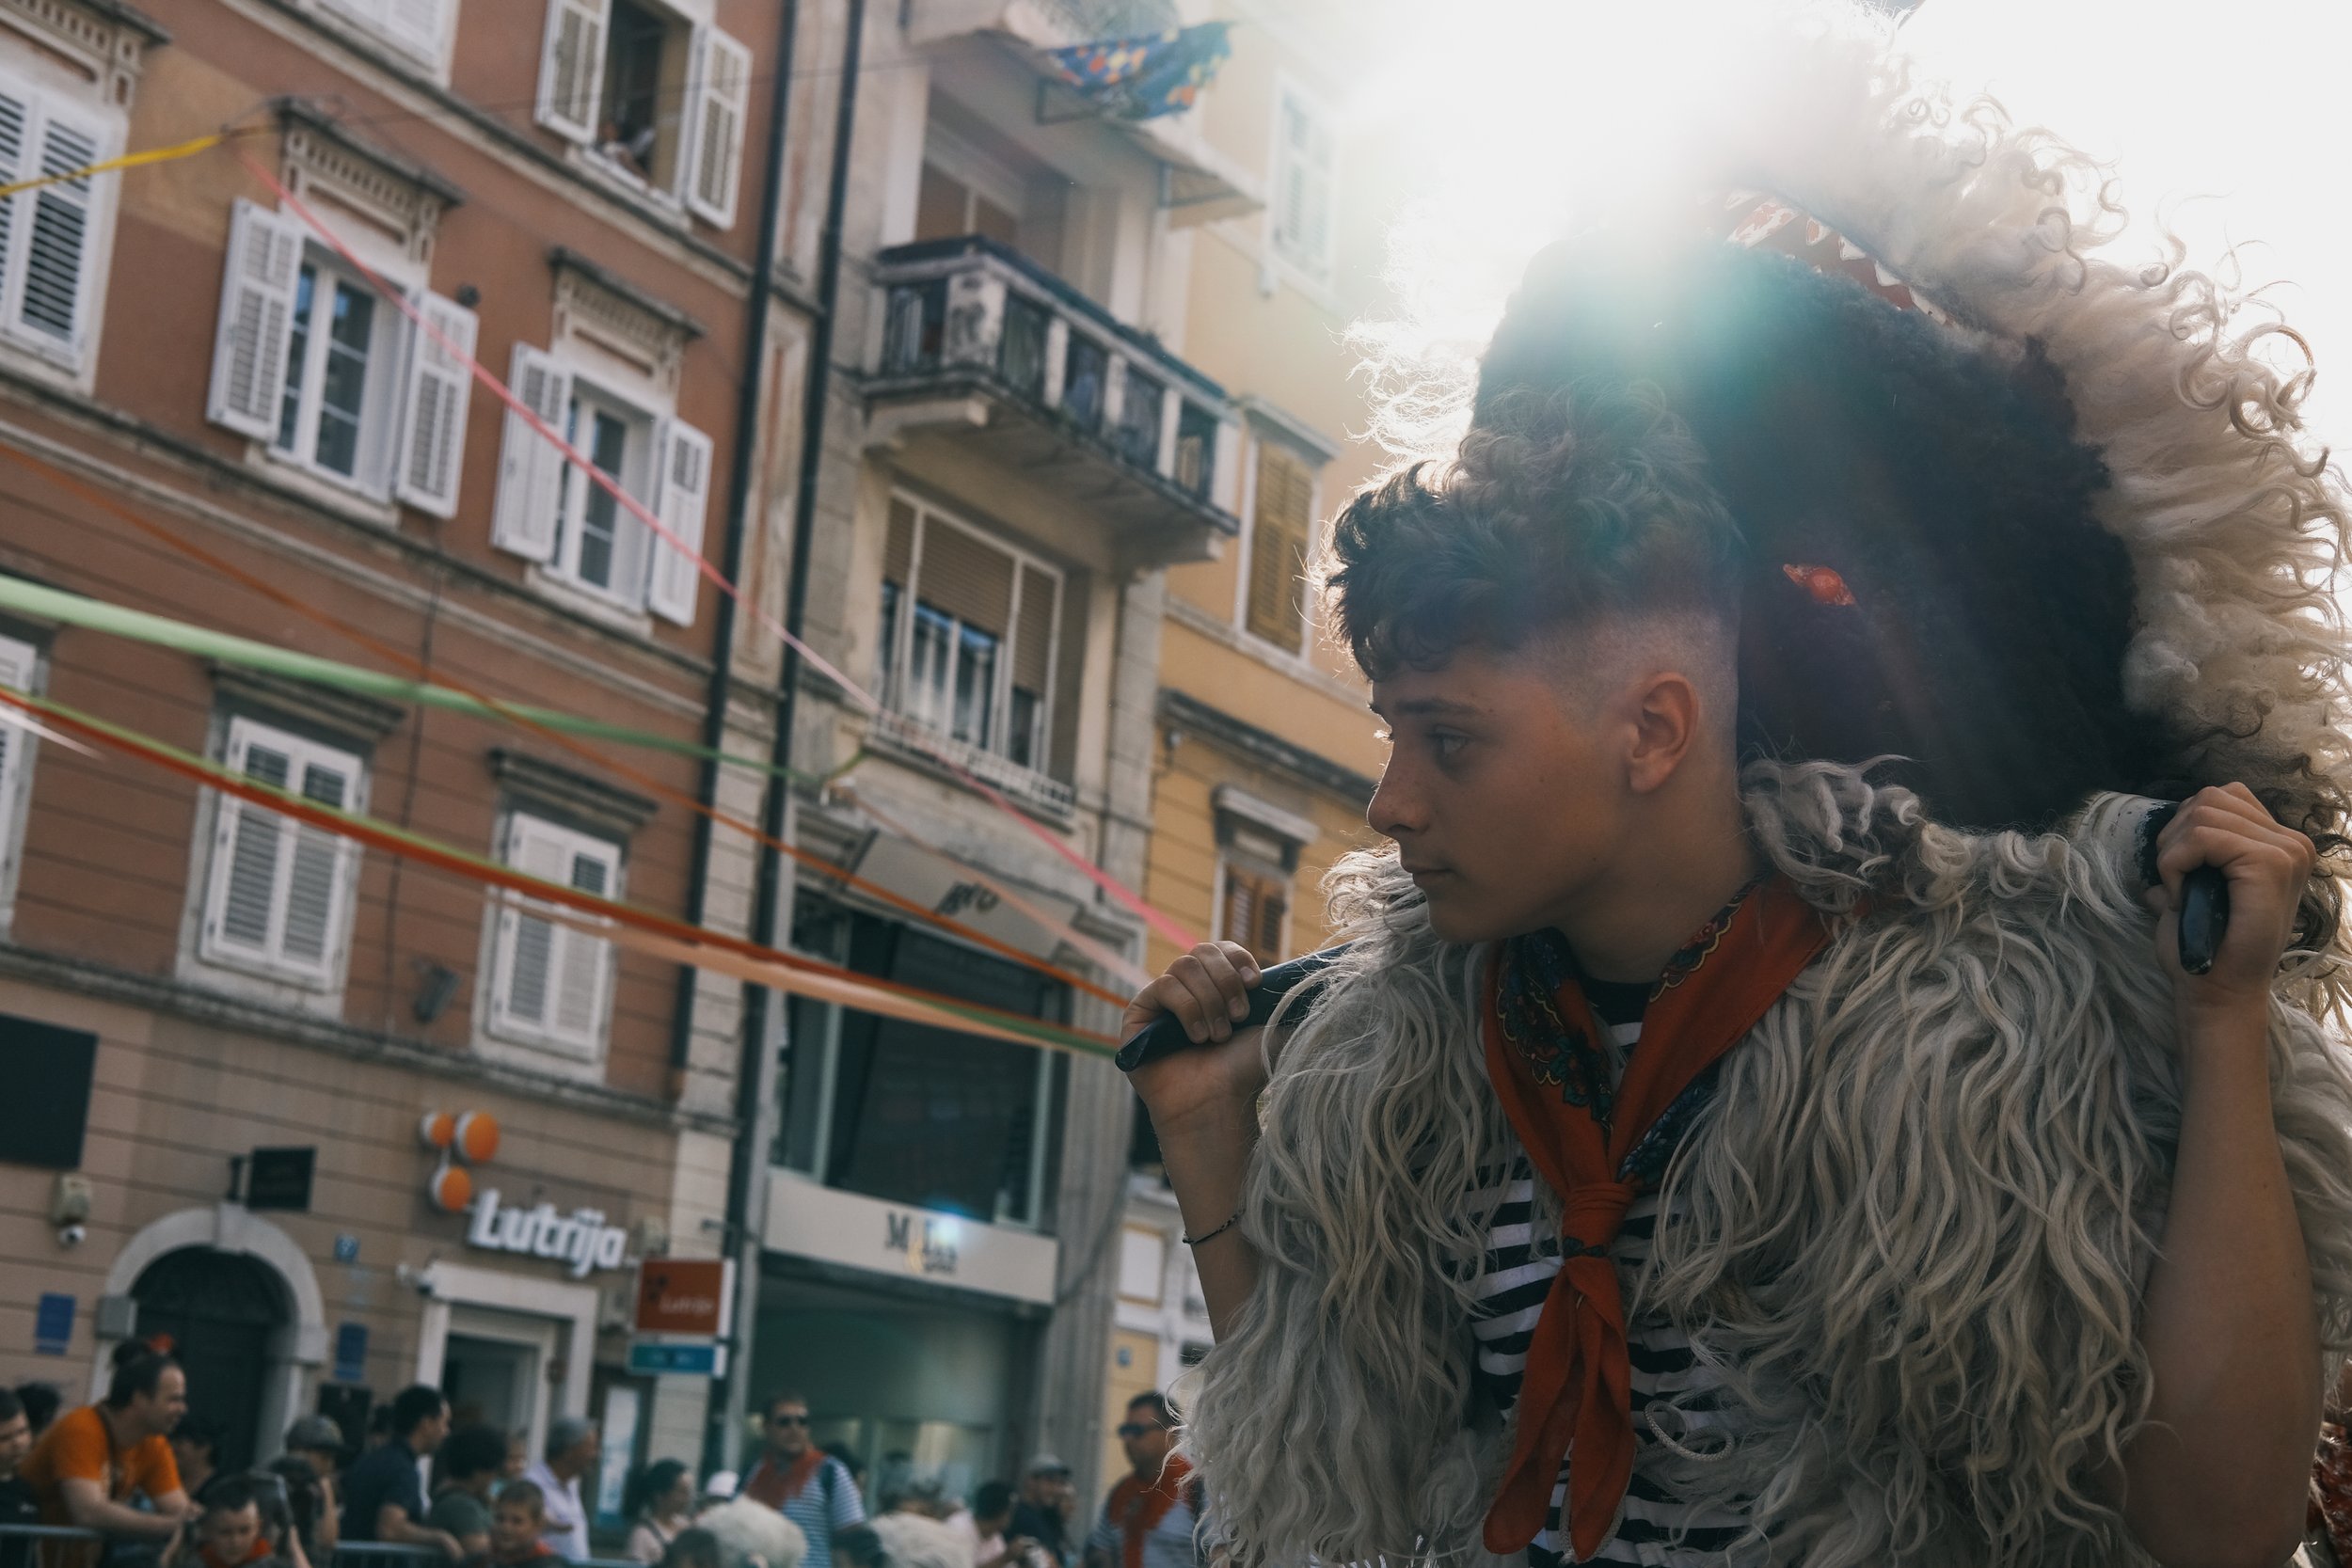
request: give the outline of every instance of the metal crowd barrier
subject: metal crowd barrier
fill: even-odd
[[[426,1563],[437,1568],[449,1561],[442,1552],[432,1546],[381,1543],[352,1543],[338,1545],[329,1563],[313,1568],[422,1568]],[[72,1544],[102,1547],[108,1538],[101,1532],[76,1527],[0,1523],[0,1565],[18,1556],[33,1558],[31,1551],[15,1554],[8,1549],[13,1542]],[[572,1560],[571,1568],[641,1568],[636,1563],[623,1560],[592,1558]],[[41,1553],[38,1560],[44,1562],[91,1562],[96,1560],[88,1554]]]

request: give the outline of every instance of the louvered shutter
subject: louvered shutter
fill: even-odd
[[[453,515],[458,499],[465,432],[472,378],[464,361],[421,329],[413,329],[405,372],[394,489],[399,499],[444,519]],[[457,352],[472,355],[479,325],[474,312],[430,292],[420,301],[420,313]]]
[[[1248,632],[1288,652],[1297,653],[1303,645],[1305,558],[1312,502],[1311,480],[1303,464],[1285,450],[1269,442],[1260,445],[1250,549],[1247,624]]]
[[[442,54],[452,0],[384,0],[383,29],[390,39],[427,59],[437,61]]]
[[[687,122],[690,164],[682,186],[689,210],[719,228],[731,226],[736,211],[751,69],[750,51],[740,42],[710,26],[694,30]]]
[[[19,798],[20,771],[28,751],[29,732],[5,720],[22,716],[22,709],[12,709],[6,715],[0,715],[0,852],[7,848]],[[0,685],[13,691],[31,691],[39,655],[32,645],[14,639],[0,637]]]
[[[653,512],[676,540],[652,539],[647,605],[654,613],[681,626],[691,626],[694,619],[701,576],[700,566],[710,479],[712,442],[707,435],[675,419],[662,421],[656,444],[658,484]]]
[[[594,1053],[602,1040],[612,958],[611,942],[530,912],[545,906],[511,892],[502,900],[493,975],[492,1024],[507,1031]],[[619,862],[617,847],[519,813],[511,818],[506,861],[516,869],[534,877],[607,898],[615,895]]]
[[[548,0],[536,115],[539,123],[574,142],[587,146],[596,136],[608,33],[609,0]]]
[[[20,179],[25,163],[28,139],[34,133],[33,111],[28,102],[15,94],[0,89],[0,183],[11,183]],[[0,275],[5,273],[12,241],[19,226],[18,210],[31,207],[30,192],[0,199]]]
[[[297,979],[320,984],[332,979],[338,960],[340,938],[358,863],[357,847],[335,833],[295,821],[254,802],[222,797],[201,943],[203,957],[252,964]],[[232,721],[226,762],[230,770],[338,810],[351,809],[359,775],[358,759],[240,719]]]
[[[1226,870],[1226,894],[1222,917],[1223,939],[1243,944],[1262,965],[1278,962],[1283,943],[1282,928],[1287,911],[1287,893],[1277,879],[1231,863]]]
[[[21,297],[15,324],[66,350],[78,349],[87,309],[85,302],[92,200],[90,182],[86,178],[46,186],[33,193]],[[45,177],[85,167],[102,157],[102,138],[94,132],[51,115],[42,125],[39,171]]]
[[[272,440],[277,435],[286,374],[287,342],[303,250],[302,235],[294,224],[241,198],[233,208],[207,410],[208,419],[256,439]]]
[[[557,540],[561,473],[565,460],[560,449],[511,408],[506,414],[491,539],[497,547],[542,563],[552,560]],[[543,351],[518,342],[514,348],[508,386],[517,401],[533,411],[549,429],[561,436],[571,396],[572,374]]]

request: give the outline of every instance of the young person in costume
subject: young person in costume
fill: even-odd
[[[2328,582],[2343,536],[2340,499],[2298,427],[2303,379],[2269,368],[2203,277],[2107,260],[2116,218],[2088,161],[1980,105],[1961,116],[1856,45],[1825,42],[1745,152],[1773,199],[1740,236],[1863,254],[1872,288],[1757,244],[1585,241],[1539,257],[1491,342],[1459,451],[1359,497],[1332,530],[1329,609],[1369,676],[1393,751],[1368,820],[1393,847],[1343,862],[1330,885],[1344,952],[1314,1004],[1237,1032],[1256,970],[1238,947],[1197,947],[1135,1000],[1130,1031],[1171,1012],[1200,1045],[1137,1069],[1219,1336],[1184,1403],[1211,1525],[1238,1564],[1496,1557],[1652,1563],[2274,1565],[2296,1546],[2323,1384],[2352,1345],[2352,1075],[2319,1021],[2344,1004],[2344,657]],[[2226,879],[2231,917],[2209,972],[2184,972],[2176,934],[2184,877],[2207,865]],[[2153,890],[2104,846],[2124,794],[2186,800],[2158,839]]]

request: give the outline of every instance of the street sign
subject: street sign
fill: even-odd
[[[245,1205],[248,1210],[307,1212],[310,1207],[316,1151],[314,1147],[256,1148],[250,1156],[246,1183]]]
[[[724,1370],[724,1349],[714,1341],[683,1341],[677,1342],[637,1340],[630,1345],[627,1369],[638,1375],[665,1375],[717,1376]]]
[[[664,1258],[642,1260],[633,1325],[639,1335],[678,1335],[703,1338],[723,1337],[727,1334],[731,1316],[733,1260]]]

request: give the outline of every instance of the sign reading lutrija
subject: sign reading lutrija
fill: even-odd
[[[730,1316],[732,1260],[660,1258],[642,1261],[633,1328],[638,1333],[717,1338],[726,1335]]]

